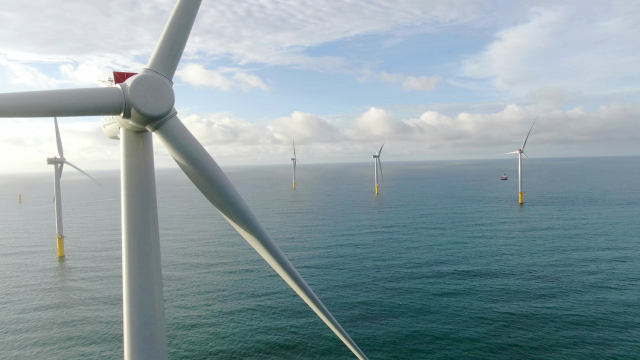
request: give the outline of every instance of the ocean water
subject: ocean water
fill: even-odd
[[[298,166],[296,191],[291,188],[290,166],[241,167],[224,169],[290,260],[345,329],[371,359],[640,359],[640,157],[614,158],[538,159],[524,163],[525,206],[517,205],[517,160],[395,162],[383,163],[385,178],[376,197],[373,186],[373,163]],[[93,172],[102,188],[68,168],[62,182],[66,259],[56,258],[54,233],[53,174],[0,175],[0,359],[119,359],[123,358],[119,172]],[[354,359],[353,355],[218,213],[178,169],[157,170],[157,182],[169,356],[173,359]],[[511,179],[499,181],[505,171]]]

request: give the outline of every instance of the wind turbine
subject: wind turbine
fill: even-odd
[[[295,149],[295,140],[293,140],[293,149],[294,157],[291,158],[292,162],[293,172],[293,189],[297,188],[296,187],[296,181],[295,174],[297,162],[297,159]]]
[[[178,0],[148,64],[136,75],[112,87],[55,90],[0,94],[0,117],[95,116],[115,116],[115,121],[103,121],[103,131],[107,134],[118,134],[121,142],[122,250],[124,341],[124,358],[128,360],[147,359],[164,359],[168,358],[163,292],[152,134],[156,134],[180,167],[194,184],[225,218],[312,309],[360,360],[368,359],[309,287],[267,232],[222,170],[180,120],[174,107],[175,99],[172,81],[193,25],[202,0]]]
[[[59,158],[54,156],[53,158],[47,158],[47,164],[54,165],[54,196],[55,210],[56,228],[57,250],[58,257],[65,257],[64,246],[64,242],[62,214],[62,206],[60,181],[64,165],[66,164],[76,169],[91,179],[99,185],[102,186],[99,182],[94,179],[89,175],[78,167],[68,162],[64,156],[63,150],[57,119],[55,116],[54,120],[56,135],[56,139]]]
[[[515,151],[507,153],[503,153],[502,155],[511,154],[518,154],[518,158],[519,160],[518,164],[519,178],[519,204],[523,204],[523,195],[524,193],[522,189],[522,154],[529,160],[528,156],[524,153],[524,149],[529,136],[532,129],[534,125],[538,118],[536,117],[523,143],[521,148]]]
[[[375,153],[373,156],[374,160],[374,164],[375,170],[374,169],[375,187],[375,192],[377,196],[379,194],[378,177],[378,166],[380,169],[380,175],[383,180],[383,178],[382,169],[380,159],[381,152],[384,145],[384,143],[383,143],[380,149],[376,151],[376,148],[374,144],[374,149]]]

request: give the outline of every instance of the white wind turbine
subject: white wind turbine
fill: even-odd
[[[293,149],[294,157],[291,158],[292,162],[293,174],[293,189],[297,188],[296,187],[296,181],[295,174],[296,170],[297,160],[295,149],[295,140],[293,140]]]
[[[110,129],[103,128],[106,134],[119,133],[121,144],[122,250],[124,338],[124,358],[129,360],[146,359],[168,359],[167,347],[153,151],[152,133],[156,134],[180,167],[194,184],[228,221],[329,327],[359,359],[368,359],[329,312],[275,243],[224,173],[203,147],[181,122],[174,107],[175,100],[172,81],[202,0],[178,0],[157,45],[146,67],[140,73],[113,87],[56,90],[0,94],[0,117],[97,116],[115,116],[117,120],[109,123]]]
[[[378,166],[380,170],[380,175],[383,180],[382,168],[381,165],[380,157],[382,149],[384,145],[384,143],[383,143],[380,149],[376,151],[376,147],[374,144],[374,149],[375,153],[373,156],[374,160],[374,164],[375,170],[374,168],[375,189],[375,194],[377,195],[379,194],[378,175]]]
[[[502,155],[511,154],[518,154],[519,161],[518,165],[519,177],[519,203],[523,205],[523,195],[524,193],[522,189],[522,155],[523,155],[529,160],[528,156],[524,153],[524,149],[529,136],[532,129],[534,125],[537,120],[537,117],[536,117],[523,143],[521,148],[516,151],[511,152],[507,153],[503,153]]]
[[[57,120],[54,116],[54,121],[56,134],[56,138],[58,153],[60,157],[47,158],[47,164],[54,165],[54,196],[55,210],[56,228],[57,252],[59,257],[65,257],[64,248],[64,242],[62,214],[62,205],[60,181],[64,165],[66,164],[76,169],[91,179],[99,185],[102,186],[99,182],[94,179],[89,175],[78,167],[70,163],[64,156],[62,144]]]

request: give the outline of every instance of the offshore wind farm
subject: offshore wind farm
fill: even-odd
[[[371,359],[400,358],[423,359],[465,358],[469,353],[481,358],[584,358],[594,353],[629,359],[635,357],[640,314],[635,302],[639,295],[634,269],[639,261],[637,209],[640,198],[634,184],[625,179],[640,176],[640,157],[603,158],[535,159],[535,171],[528,172],[527,192],[531,195],[524,207],[514,201],[517,181],[499,181],[495,175],[513,167],[513,159],[470,161],[385,162],[385,190],[373,196],[371,186],[372,163],[306,164],[298,174],[301,187],[291,191],[291,165],[229,167],[224,170],[300,271]],[[67,256],[58,262],[49,236],[53,223],[49,173],[0,177],[0,216],[2,220],[0,278],[4,290],[0,332],[0,347],[8,358],[80,359],[97,356],[116,359],[122,356],[122,297],[120,246],[119,237],[120,197],[118,171],[92,173],[105,187],[99,188],[79,174],[71,174],[62,182],[68,237]],[[169,357],[176,359],[209,358],[247,359],[290,358],[354,359],[351,353],[270,269],[201,196],[179,169],[160,169],[157,184]],[[17,204],[15,193],[23,192],[23,204]],[[566,182],[552,178],[561,171]]]
[[[312,4],[274,0],[255,2],[180,0],[94,2],[37,0],[27,3],[0,0],[0,152],[0,347],[0,358],[249,359],[367,359],[536,358],[553,359],[636,358],[639,350],[640,243],[639,239],[640,117],[636,44],[640,8],[620,2],[499,4],[489,1],[317,1]],[[497,154],[511,148],[518,157],[518,179],[506,175],[515,169],[514,159]],[[385,148],[385,177],[380,161]],[[299,151],[305,165],[297,170]],[[54,167],[53,203],[50,174]]]

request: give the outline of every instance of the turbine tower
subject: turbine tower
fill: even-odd
[[[382,167],[381,166],[380,157],[382,149],[384,145],[384,143],[383,143],[380,149],[376,151],[376,147],[374,144],[374,148],[375,154],[373,155],[374,161],[374,168],[375,190],[375,194],[377,195],[379,194],[378,175],[378,166],[380,170],[380,175],[383,181]]]
[[[59,158],[54,156],[53,158],[47,158],[47,164],[54,165],[54,196],[55,210],[56,228],[57,250],[58,257],[65,257],[64,246],[64,239],[62,215],[62,205],[60,181],[64,165],[66,164],[76,169],[91,179],[99,185],[102,186],[101,184],[81,169],[67,161],[64,156],[62,144],[57,120],[54,116],[54,120],[56,135],[56,139]]]
[[[318,298],[289,261],[242,198],[223,171],[180,120],[174,107],[175,99],[172,81],[199,9],[202,0],[178,0],[149,62],[139,73],[112,87],[56,90],[0,94],[0,117],[93,116],[107,116],[108,122],[103,121],[103,132],[121,140],[122,253],[124,340],[124,358],[128,360],[149,359],[168,359],[166,333],[153,151],[152,133],[157,136],[186,175],[223,216],[313,310],[360,360],[368,359]]]
[[[524,192],[522,189],[522,154],[529,160],[528,156],[524,153],[524,149],[529,136],[532,129],[534,125],[538,118],[536,117],[523,143],[521,148],[515,151],[507,153],[503,153],[502,155],[511,154],[518,154],[518,158],[519,160],[518,165],[519,183],[518,181],[519,189],[519,204],[523,204],[523,196]]]
[[[297,160],[295,149],[295,140],[293,140],[293,151],[294,157],[291,158],[292,162],[293,176],[293,189],[296,189],[296,181],[295,174],[296,170]]]

